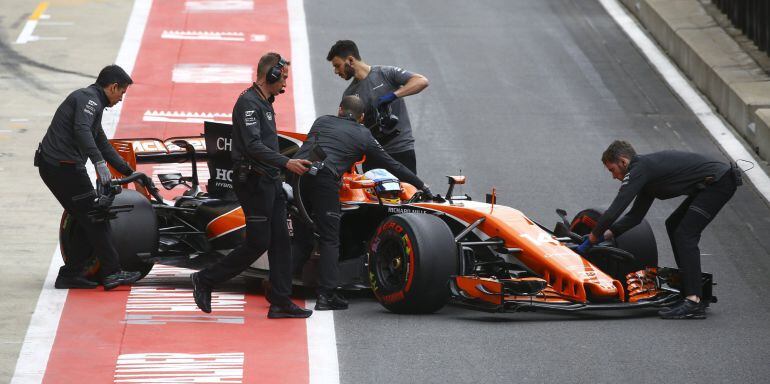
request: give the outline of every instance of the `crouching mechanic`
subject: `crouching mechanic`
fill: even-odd
[[[319,117],[312,126],[305,142],[294,157],[300,159],[313,159],[319,148],[324,155],[323,165],[314,176],[307,174],[302,178],[302,192],[309,212],[312,212],[319,236],[320,266],[318,294],[315,310],[331,310],[346,309],[348,305],[347,301],[335,292],[339,279],[338,263],[339,257],[340,206],[339,195],[341,177],[357,161],[364,155],[369,159],[376,161],[401,180],[409,183],[422,190],[425,195],[432,196],[428,186],[406,167],[391,157],[374,138],[369,130],[360,124],[364,118],[365,104],[356,96],[345,96],[341,102],[337,116],[330,115]],[[295,223],[295,238],[298,245],[295,249],[295,264],[300,265],[306,260],[312,249],[312,234],[302,223]]]
[[[615,179],[622,181],[618,194],[608,209],[599,219],[588,240],[593,245],[603,238],[609,239],[619,236],[640,223],[649,209],[654,199],[666,199],[686,195],[687,197],[665,222],[676,262],[681,272],[681,291],[684,299],[670,307],[662,309],[658,314],[665,319],[705,319],[705,309],[708,303],[701,301],[702,289],[700,254],[698,245],[702,232],[734,194],[738,186],[742,184],[740,171],[736,166],[700,154],[670,150],[642,155],[637,155],[633,147],[626,141],[614,141],[602,155],[602,162]],[[633,206],[625,216],[615,221],[633,200]]]
[[[258,64],[256,82],[240,94],[233,109],[232,151],[231,156],[234,163],[233,187],[246,219],[246,238],[244,242],[216,263],[192,275],[193,295],[197,305],[203,312],[210,313],[212,288],[236,276],[245,270],[266,251],[268,252],[270,289],[266,294],[267,300],[271,303],[267,318],[306,318],[312,315],[312,311],[301,308],[292,302],[289,297],[292,288],[291,273],[291,244],[287,224],[286,198],[279,170],[284,169],[297,174],[306,172],[309,161],[288,158],[280,153],[273,103],[276,96],[283,93],[287,83],[289,62],[282,59],[279,54],[271,52],[262,56]]]
[[[91,254],[91,247],[100,264],[100,273],[105,291],[121,285],[133,283],[141,277],[140,272],[121,271],[118,253],[111,239],[109,221],[93,222],[88,213],[93,210],[96,193],[86,170],[85,162],[88,158],[95,166],[99,183],[108,184],[112,178],[107,162],[124,175],[131,175],[134,171],[110,144],[102,128],[101,122],[103,110],[120,102],[128,88],[133,82],[127,73],[117,65],[110,65],[101,70],[94,85],[71,92],[57,109],[49,127],[35,155],[35,164],[43,181],[65,210],[77,219],[77,226],[75,244],[77,248],[67,254],[64,265],[60,268],[55,284],[57,289],[80,288],[94,288],[99,284],[83,276]]]

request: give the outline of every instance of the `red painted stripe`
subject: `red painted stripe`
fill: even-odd
[[[161,325],[137,325],[124,323],[129,290],[106,292],[98,290],[69,291],[44,379],[48,383],[103,383],[112,382],[118,356],[137,353],[217,353],[244,352],[244,382],[308,382],[308,363],[305,322],[300,320],[266,320],[267,304],[262,296],[246,295],[245,312],[216,312],[212,315],[244,316],[244,324],[193,323],[169,323]],[[191,124],[141,121],[146,111],[172,111],[206,113],[231,113],[233,105],[240,92],[251,84],[172,84],[172,72],[176,64],[213,64],[250,65],[255,73],[259,56],[268,51],[276,51],[285,55],[290,53],[288,17],[285,1],[255,0],[253,11],[232,13],[203,12],[186,13],[184,0],[164,0],[153,3],[132,77],[136,83],[127,92],[115,138],[184,136],[202,133],[202,124]],[[164,30],[243,32],[246,38],[245,42],[234,42],[160,39]],[[275,105],[279,129],[294,131],[293,86],[290,76],[287,92],[279,97]],[[264,34],[268,36],[267,42],[249,42],[251,34]],[[200,311],[176,312],[176,314],[204,316]]]

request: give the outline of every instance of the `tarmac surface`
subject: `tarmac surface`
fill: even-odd
[[[418,173],[440,194],[447,174],[467,174],[469,183],[455,193],[467,193],[479,200],[495,186],[499,203],[513,206],[549,227],[558,220],[553,209],[564,208],[572,215],[583,208],[608,205],[618,187],[600,163],[600,154],[613,139],[627,139],[642,153],[666,149],[683,149],[725,157],[690,112],[676,97],[596,1],[390,1],[313,1],[305,3],[316,113],[333,114],[346,83],[334,75],[325,54],[336,39],[355,39],[367,63],[397,65],[429,77],[430,88],[407,100],[417,142]],[[393,315],[365,294],[353,296],[350,310],[334,313],[341,383],[518,382],[763,382],[770,372],[764,357],[770,355],[770,327],[766,320],[770,310],[770,207],[749,185],[742,187],[706,231],[701,242],[703,269],[714,273],[719,302],[711,307],[708,320],[676,322],[658,320],[653,311],[613,312],[569,316],[546,313],[492,315],[451,307],[429,316]],[[32,167],[32,154],[56,107],[70,91],[88,84],[104,64],[114,62],[131,7],[130,1],[53,0],[34,35],[67,39],[13,44],[36,5],[18,0],[4,0],[0,18],[0,202],[9,219],[0,224],[1,307],[6,308],[0,320],[0,383],[9,380],[54,249],[60,209]],[[663,222],[682,199],[655,203],[647,217],[655,231],[662,265],[674,265]]]
[[[586,207],[607,206],[619,187],[599,162],[601,153],[613,139],[627,139],[642,153],[666,149],[683,149],[724,157],[691,112],[674,95],[597,1],[562,1],[408,2],[314,1],[306,4],[317,114],[331,113],[345,84],[322,59],[334,41],[345,38],[356,41],[366,63],[396,65],[427,76],[431,85],[421,94],[406,98],[417,142],[418,173],[439,193],[447,175],[461,172],[469,177],[464,191],[479,200],[495,186],[501,204],[511,205],[551,228],[557,219],[554,209],[565,208],[571,215]],[[391,315],[368,297],[353,302],[349,311],[334,314],[342,383],[373,382],[763,382],[770,370],[763,357],[770,351],[770,327],[765,320],[770,308],[768,273],[770,265],[770,211],[766,202],[748,186],[742,187],[706,231],[701,242],[703,269],[715,273],[719,303],[712,306],[707,321],[669,322],[658,319],[654,311],[567,316],[546,313],[491,315],[450,307],[430,316]],[[655,231],[662,265],[674,265],[663,222],[682,199],[655,203],[647,217]],[[368,16],[341,21],[342,10]]]

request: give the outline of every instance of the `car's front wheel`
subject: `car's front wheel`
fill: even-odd
[[[447,225],[436,216],[418,213],[407,213],[390,216],[381,223],[370,243],[368,268],[371,287],[378,301],[387,309],[396,313],[433,313],[445,305],[449,296],[448,282],[451,275],[457,273],[458,265],[454,236]]]

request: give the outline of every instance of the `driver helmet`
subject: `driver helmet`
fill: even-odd
[[[399,180],[393,175],[385,169],[373,169],[368,171],[364,175],[366,178],[375,182],[375,190],[369,191],[372,195],[380,197],[384,203],[397,204],[401,203],[400,194],[401,196],[401,186]]]

